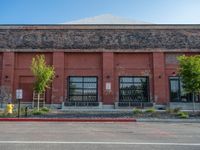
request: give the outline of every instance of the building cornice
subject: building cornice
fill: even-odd
[[[131,50],[133,51],[138,49],[143,50],[152,50],[156,49],[167,50],[172,51],[173,49],[188,50],[200,50],[200,25],[148,25],[143,25],[6,25],[0,25],[0,48],[3,49],[42,49],[44,50],[49,49],[53,49],[57,50],[62,49],[72,49],[70,50],[79,49],[84,50],[86,49],[90,51],[97,49],[112,50]]]
[[[55,30],[60,29],[58,30],[65,29],[83,29],[87,30],[96,29],[126,29],[130,30],[139,29],[165,29],[163,30],[170,29],[200,29],[200,24],[90,24],[86,25],[72,24],[34,24],[31,25],[27,24],[1,24],[0,27],[0,29],[9,29],[28,30]]]

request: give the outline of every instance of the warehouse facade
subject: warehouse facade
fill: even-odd
[[[46,91],[46,96],[45,103],[59,107],[63,105],[67,107],[81,106],[94,107],[114,106],[117,107],[143,106],[150,106],[154,104],[158,106],[165,106],[170,105],[174,107],[180,106],[188,110],[192,105],[191,94],[185,94],[182,88],[180,79],[177,75],[177,66],[178,68],[177,56],[184,55],[196,55],[200,53],[200,25],[2,25],[0,28],[0,73],[1,85],[10,86],[15,99],[15,89],[23,89],[23,97],[22,102],[25,104],[31,104],[33,96],[33,86],[34,78],[30,70],[31,59],[35,56],[41,54],[45,55],[47,64],[55,66],[56,75],[53,81],[51,88]],[[195,100],[197,108],[199,106],[200,98],[197,95]]]

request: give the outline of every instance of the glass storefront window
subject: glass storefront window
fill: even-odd
[[[173,102],[192,102],[192,94],[190,93],[186,93],[183,88],[182,81],[181,83],[180,77],[169,77],[170,85],[170,101]],[[200,102],[200,100],[199,95],[196,95],[195,98],[195,102]]]
[[[75,77],[69,77],[69,91],[68,98],[69,96],[69,101],[76,101],[91,102],[95,102],[99,101],[97,99],[98,95],[97,90],[98,92],[97,83],[97,77],[83,77],[77,76]]]
[[[120,77],[119,81],[120,79],[119,99],[120,102],[149,102],[149,94],[148,90],[149,88],[148,81],[148,77],[136,77],[132,76],[134,77]]]

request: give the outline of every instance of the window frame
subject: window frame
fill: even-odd
[[[119,87],[119,102],[126,103],[126,102],[137,103],[149,103],[150,101],[150,87],[149,80],[149,76],[119,76],[119,81],[118,79]],[[146,80],[146,85],[147,87],[146,88],[147,100],[135,101],[134,100],[130,101],[124,101],[120,99],[121,95],[121,88],[120,90],[121,83],[120,79],[123,78],[127,78],[125,77],[130,78],[145,78]],[[121,82],[124,83],[132,83],[134,86],[134,83],[138,83],[136,82]]]
[[[67,96],[68,102],[98,102],[98,76],[68,76],[67,80],[69,81],[67,81],[68,85],[67,88],[68,92],[66,93],[68,93]],[[70,83],[80,83],[82,84],[82,88],[73,88],[76,89],[81,89],[82,93],[81,95],[74,95],[75,96],[81,96],[81,100],[70,100],[70,97],[73,96],[71,93],[70,95],[70,88],[71,90],[70,86]],[[84,91],[85,89],[88,90],[96,90],[96,94],[94,95],[84,95]],[[84,88],[84,83],[94,83],[96,84],[96,88]],[[94,101],[84,100],[84,96],[95,96],[96,98],[96,100]],[[96,82],[84,82],[84,78],[96,78]],[[82,81],[80,82],[70,82],[70,78],[82,78]]]
[[[180,77],[176,76],[169,76],[169,92],[170,98],[170,102],[181,102],[180,99],[181,93],[180,95],[181,91],[180,82]],[[178,89],[179,87],[178,92],[178,98],[179,100],[178,101],[174,101],[172,100],[171,87],[171,80],[178,80]],[[178,78],[176,79],[171,79],[172,77],[174,78]]]
[[[174,103],[172,102],[183,103],[192,103],[193,102],[192,97],[192,95],[189,95],[192,93],[185,94],[187,95],[185,96],[190,98],[185,100],[187,101],[182,101],[181,98],[182,100],[181,95],[182,94],[181,91],[182,93],[181,88],[182,88],[181,85],[181,81],[179,76],[170,76],[168,77],[169,85],[169,94],[170,102]],[[178,100],[174,101],[173,99],[172,101],[171,85],[171,80],[178,80],[178,89],[179,87],[178,92]],[[197,98],[199,99],[195,100],[195,103],[200,103],[200,96],[199,95],[195,95],[199,97]],[[177,78],[175,79],[170,79],[172,78]]]

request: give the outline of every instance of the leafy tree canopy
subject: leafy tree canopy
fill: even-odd
[[[55,75],[54,67],[52,66],[50,66],[46,65],[45,56],[43,55],[37,55],[36,57],[32,59],[31,70],[33,74],[35,77],[34,89],[36,92],[41,94],[41,93],[45,91],[46,88],[50,88],[49,87]]]
[[[190,93],[194,93],[196,94],[200,92],[200,55],[191,56],[187,56],[183,55],[178,57],[179,65],[179,75],[181,76],[181,80],[183,84],[183,89],[184,87],[185,92]]]

